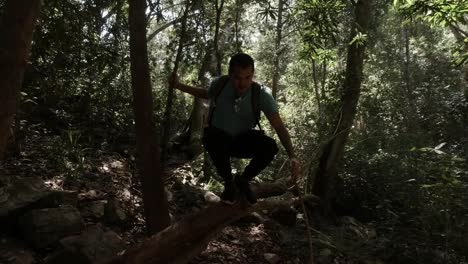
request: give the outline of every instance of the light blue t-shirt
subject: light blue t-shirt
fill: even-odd
[[[236,99],[235,89],[231,79],[229,79],[216,100],[216,106],[212,116],[211,122],[212,126],[219,128],[231,135],[235,136],[254,128],[256,124],[252,106],[252,88],[250,87],[243,96]],[[271,90],[263,85],[261,85],[259,100],[259,109],[266,115],[273,113],[278,113],[278,107],[276,102],[271,94]],[[212,81],[208,90],[208,94],[213,101],[215,96],[214,94],[215,88],[219,83],[220,78],[218,77]]]

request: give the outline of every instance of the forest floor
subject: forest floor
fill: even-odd
[[[109,227],[123,238],[128,247],[145,240],[145,234],[140,186],[135,172],[134,159],[131,155],[124,156],[115,152],[109,152],[80,148],[64,150],[58,137],[35,136],[28,140],[19,154],[6,160],[2,168],[7,174],[25,177],[40,177],[52,189],[77,191],[80,197],[93,196],[97,198],[116,197],[120,202],[128,218],[123,225]],[[244,218],[224,228],[217,238],[211,241],[206,249],[189,263],[209,264],[218,263],[291,263],[308,263],[310,251],[303,215],[300,211],[294,224],[287,226],[278,223],[267,215],[258,214],[253,218]],[[378,238],[373,225],[360,223],[351,217],[343,217],[333,224],[325,223],[314,225],[313,234],[313,253],[317,263],[385,263],[377,257],[385,247],[385,241]],[[167,184],[171,217],[174,222],[208,205],[203,198],[204,191],[202,186],[195,183],[191,164],[187,163],[171,167],[167,172],[168,176]],[[86,225],[94,225],[95,221],[87,219]],[[36,256],[41,257],[42,253],[38,252]]]

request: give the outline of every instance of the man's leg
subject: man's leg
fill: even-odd
[[[231,166],[229,152],[229,147],[232,141],[232,137],[223,131],[217,128],[213,127],[207,127],[204,131],[203,139],[203,143],[206,150],[210,156],[216,169],[219,176],[223,179],[224,183],[224,189],[222,194],[221,199],[229,203],[233,203],[235,201],[236,191],[231,172]]]
[[[251,180],[269,165],[278,151],[276,143],[273,139],[265,135],[263,132],[255,130],[251,130],[236,137],[233,141],[231,149],[231,156],[241,158],[251,158],[251,160],[244,170],[241,176],[236,177],[236,184],[241,192],[245,195],[247,199],[250,203],[256,203],[256,198],[249,186],[249,181]]]

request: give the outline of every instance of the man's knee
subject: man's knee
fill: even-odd
[[[224,150],[224,146],[226,145],[229,140],[228,136],[225,132],[213,127],[208,127],[204,129],[203,137],[202,138],[202,142],[205,148],[208,152],[214,151],[216,152],[220,150]]]
[[[276,155],[278,151],[278,147],[276,142],[273,138],[267,137],[265,137],[265,146],[263,149],[263,151],[264,155],[265,155],[272,158]]]

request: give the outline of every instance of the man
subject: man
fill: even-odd
[[[258,96],[257,100],[259,108],[265,115],[276,132],[289,157],[291,169],[292,179],[295,180],[299,172],[299,163],[295,156],[290,137],[279,114],[277,104],[269,91],[253,82],[254,72],[254,60],[248,55],[240,52],[231,58],[229,64],[229,76],[216,78],[211,84],[208,90],[187,85],[179,82],[177,74],[173,73],[169,80],[175,88],[198,97],[213,100],[208,121],[208,126],[204,129],[203,143],[224,183],[224,188],[221,198],[223,202],[231,204],[235,202],[238,192],[245,197],[248,202],[252,204],[256,203],[256,198],[249,185],[250,181],[256,176],[272,161],[278,150],[275,141],[264,134],[262,130],[254,130],[258,121],[255,116],[252,96]],[[250,162],[246,167],[241,175],[237,175],[234,180],[231,170],[230,157],[243,158],[251,158]],[[261,90],[254,95],[254,87]]]

